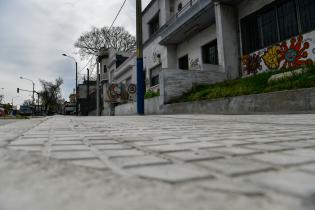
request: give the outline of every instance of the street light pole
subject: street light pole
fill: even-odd
[[[137,34],[136,32],[137,46],[137,113],[140,115],[144,115],[144,86],[143,65],[143,51],[142,22],[142,5],[141,0],[136,0],[136,28]]]
[[[35,105],[34,101],[35,103],[34,91],[35,93],[35,85],[34,81],[33,81],[30,79],[20,76],[20,79],[28,80],[28,81],[32,82],[33,88],[33,89],[32,93],[33,91],[32,96],[32,105],[34,106]]]
[[[75,74],[76,82],[75,81],[76,88],[75,86],[76,94],[76,116],[78,116],[78,83],[77,85],[78,81],[78,66],[77,62],[75,58],[71,56],[69,56],[66,54],[62,54],[63,56],[73,59],[75,63],[76,73],[75,71],[76,76]]]

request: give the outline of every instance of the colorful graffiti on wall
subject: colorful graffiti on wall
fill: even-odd
[[[250,75],[270,70],[289,69],[296,69],[302,66],[312,64],[315,57],[314,56],[313,50],[315,46],[315,43],[312,43],[312,39],[306,39],[301,35],[296,37],[292,37],[289,41],[283,41],[282,43],[272,46],[242,57],[243,71],[243,75]],[[313,45],[311,49],[311,44]]]

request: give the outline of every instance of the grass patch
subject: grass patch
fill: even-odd
[[[220,98],[263,93],[285,90],[291,90],[295,89],[315,87],[315,65],[310,65],[312,66],[305,67],[303,73],[294,75],[292,77],[286,78],[268,83],[270,77],[275,74],[281,73],[284,71],[271,71],[263,73],[246,78],[234,80],[227,81],[211,85],[201,85],[194,88],[189,92],[185,94],[180,98],[173,102],[182,102],[202,100],[208,100]]]
[[[146,92],[144,98],[146,99],[153,98],[159,96],[160,96],[159,92],[155,92],[150,90]]]
[[[10,115],[6,115],[6,116],[0,118],[1,119],[8,120],[19,119],[17,120],[24,119],[30,119],[30,117],[26,116],[18,115],[15,117]]]

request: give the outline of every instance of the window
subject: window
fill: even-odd
[[[188,55],[186,55],[184,56],[180,58],[179,57],[178,63],[179,61],[179,69],[188,70],[189,68]]]
[[[249,52],[253,51],[257,50],[261,48],[260,35],[258,23],[256,16],[249,16],[249,17],[242,19],[241,22],[242,39],[243,53],[246,54],[251,53]]]
[[[280,33],[280,39],[283,40],[287,39],[293,36],[295,36],[299,34],[298,26],[298,22],[296,8],[295,1],[293,0],[291,0],[279,6],[277,12],[278,12],[278,16]]]
[[[300,10],[299,8],[301,23],[301,27],[303,32],[306,32],[311,30],[315,28],[315,1],[313,0],[299,0],[300,4],[299,3]]]
[[[218,55],[217,44],[217,40],[214,41],[209,43],[202,47],[202,51],[203,63],[207,64],[211,64],[218,65]]]
[[[104,68],[103,71],[105,75],[107,72],[107,67],[108,66],[104,65]]]
[[[160,28],[159,19],[159,13],[153,17],[148,24],[149,24],[149,32],[150,36],[151,36],[156,33],[159,29]]]
[[[179,3],[178,6],[177,10],[178,10],[179,13],[183,8],[183,7],[182,3]]]
[[[248,54],[259,49],[284,40],[288,39],[293,36],[315,29],[315,0],[278,0],[255,13],[242,19],[241,21],[242,41],[243,54]]]
[[[154,68],[150,70],[150,77],[151,75],[150,83],[151,87],[155,86],[159,84],[159,74],[161,70],[161,65],[160,65],[156,67],[154,67]]]
[[[264,46],[267,46],[275,43],[279,41],[278,37],[277,28],[277,23],[276,12],[275,10],[271,10],[261,14],[260,19],[261,28],[262,36],[262,41]]]

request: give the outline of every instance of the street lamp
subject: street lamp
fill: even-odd
[[[28,81],[32,82],[33,86],[32,97],[32,101],[33,107],[35,103],[34,102],[35,100],[34,95],[35,89],[35,85],[34,81],[33,81],[30,79],[20,76],[20,79],[28,80]]]
[[[61,55],[72,59],[73,61],[74,59],[76,71],[76,116],[78,116],[78,83],[77,85],[78,81],[78,75],[77,70],[78,72],[77,67],[77,62],[75,58],[71,56],[68,56],[67,54],[63,54]]]

